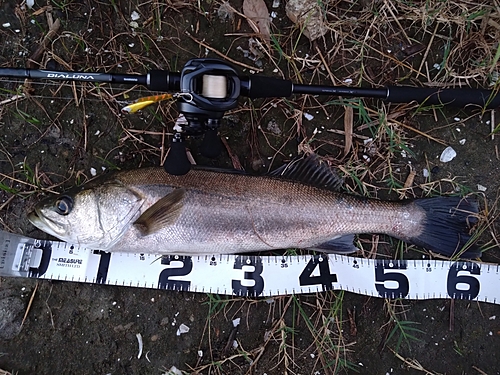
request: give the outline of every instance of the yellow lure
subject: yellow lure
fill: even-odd
[[[138,99],[135,102],[128,105],[123,108],[122,107],[122,112],[131,113],[135,113],[154,103],[165,100],[168,100],[173,98],[173,94],[162,94],[160,95],[150,96]]]

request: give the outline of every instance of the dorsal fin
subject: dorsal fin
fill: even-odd
[[[313,186],[337,191],[339,190],[343,182],[341,178],[325,163],[320,160],[315,154],[310,154],[299,157],[269,173],[269,176],[282,178],[297,181]]]

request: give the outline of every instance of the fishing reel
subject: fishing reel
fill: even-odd
[[[186,122],[178,124],[174,129],[174,134],[170,150],[163,166],[167,172],[174,175],[182,175],[188,172],[191,165],[186,155],[185,136],[204,135],[199,151],[204,157],[215,158],[222,152],[222,143],[218,135],[218,131],[223,116],[226,111],[237,107],[240,94],[241,81],[235,69],[219,60],[209,59],[194,59],[187,62],[181,73],[180,80],[180,91],[177,97],[177,104],[179,112],[184,115]]]

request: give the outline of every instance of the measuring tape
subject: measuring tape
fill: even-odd
[[[159,289],[255,297],[310,293],[332,290],[342,290],[374,297],[416,299],[454,298],[500,304],[500,266],[468,261],[414,260],[383,260],[365,259],[333,254],[290,256],[207,255],[191,256],[140,254],[97,251],[58,241],[39,240],[0,231],[0,276],[22,277]]]

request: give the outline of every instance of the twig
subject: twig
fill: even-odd
[[[476,366],[472,366],[473,369],[477,371],[482,375],[488,375],[488,374],[477,367]]]
[[[494,134],[495,128],[495,109],[492,109],[491,112],[490,124],[491,136],[491,140],[494,140],[495,138],[495,132]]]
[[[250,66],[232,59],[205,43],[193,37],[190,33],[186,31],[186,35],[188,35],[193,41],[206,48],[213,52],[219,56],[227,60],[236,65],[238,65],[250,70],[252,70],[257,72],[261,72],[264,70],[254,67]]]
[[[334,77],[328,65],[321,52],[321,51],[317,45],[316,44],[316,49],[325,68],[328,73],[328,74],[333,85],[336,85],[336,83],[334,79]]]
[[[39,285],[37,280],[37,282],[30,298],[28,305],[21,323],[21,328],[22,328],[30,310],[36,293],[38,286]]]
[[[433,41],[438,29],[439,23],[436,23],[433,34],[432,34],[426,50],[424,54],[420,65],[418,71],[421,72],[423,65],[426,64],[426,59],[431,48],[432,45],[433,47]],[[428,77],[429,81],[431,80]]]
[[[410,368],[423,372],[427,375],[442,375],[442,374],[430,371],[426,369],[415,359],[404,358],[399,354],[393,350],[391,349],[390,349],[397,358],[399,359]]]
[[[228,143],[224,137],[221,137],[221,140],[227,151],[229,155],[232,162],[233,168],[239,170],[244,170],[244,169],[241,164],[237,155],[233,152]]]
[[[0,177],[3,177],[11,180],[15,182],[23,184],[36,189],[39,189],[39,187],[33,184],[23,181],[7,175],[0,172]],[[58,193],[50,189],[41,188],[42,191],[51,193],[56,194]]]
[[[60,20],[56,19],[51,26],[49,24],[49,30],[36,50],[31,56],[27,64],[29,68],[35,68],[34,64],[39,62],[38,61],[52,39],[57,33],[60,27]]]

